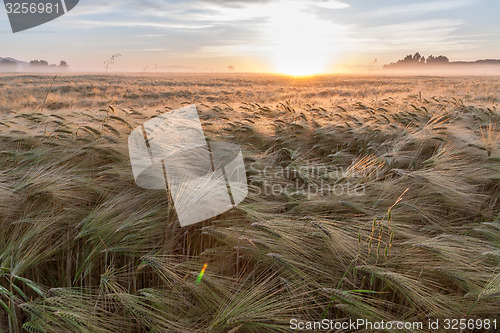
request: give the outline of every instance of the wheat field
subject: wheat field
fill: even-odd
[[[500,317],[500,130],[500,77],[441,77],[325,76],[298,78],[270,75],[167,74],[159,75],[0,75],[0,330],[12,332],[289,332],[292,317],[304,321],[359,319],[409,322],[451,318],[495,319]],[[236,208],[209,221],[186,228],[179,227],[174,206],[164,191],[143,190],[134,184],[126,140],[132,129],[157,115],[191,104],[197,105],[207,138],[241,145],[245,161],[250,192],[246,200]],[[195,283],[204,263],[208,265],[201,283]]]

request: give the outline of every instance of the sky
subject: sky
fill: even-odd
[[[423,55],[447,55],[451,61],[486,59],[500,59],[500,0],[438,0],[434,1],[378,0],[207,0],[120,0],[81,0],[74,9],[58,19],[26,31],[12,33],[5,8],[0,5],[0,57],[11,57],[21,60],[43,59],[53,64],[65,59],[74,71],[105,71],[104,62],[114,54],[122,54],[111,67],[112,71],[154,71],[171,70],[177,65],[187,70],[206,71],[227,71],[229,65],[239,72],[279,72],[299,75],[378,67],[417,52]]]

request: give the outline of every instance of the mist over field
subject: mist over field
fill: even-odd
[[[475,65],[459,64],[449,64],[451,65],[439,66],[435,66],[432,68],[408,68],[388,69],[387,72],[383,70],[378,71],[377,74],[392,75],[418,75],[433,76],[437,75],[446,76],[478,76],[482,77],[487,76],[500,76],[500,65],[488,65],[479,64]]]

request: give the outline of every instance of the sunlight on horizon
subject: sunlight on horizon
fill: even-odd
[[[270,47],[270,59],[274,69],[277,73],[294,76],[310,76],[325,73],[329,65],[332,61],[331,40],[329,36],[333,29],[332,25],[327,22],[320,20],[312,14],[307,12],[304,4],[299,2],[285,2],[281,1],[270,6],[270,19],[267,32],[272,44]]]

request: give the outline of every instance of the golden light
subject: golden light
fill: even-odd
[[[269,52],[275,71],[279,73],[296,76],[303,76],[319,74],[325,72],[331,60],[332,52],[332,41],[329,37],[332,32],[332,25],[327,22],[320,20],[313,14],[308,12],[305,4],[298,1],[281,1],[271,5],[270,18],[267,34],[270,41]]]

